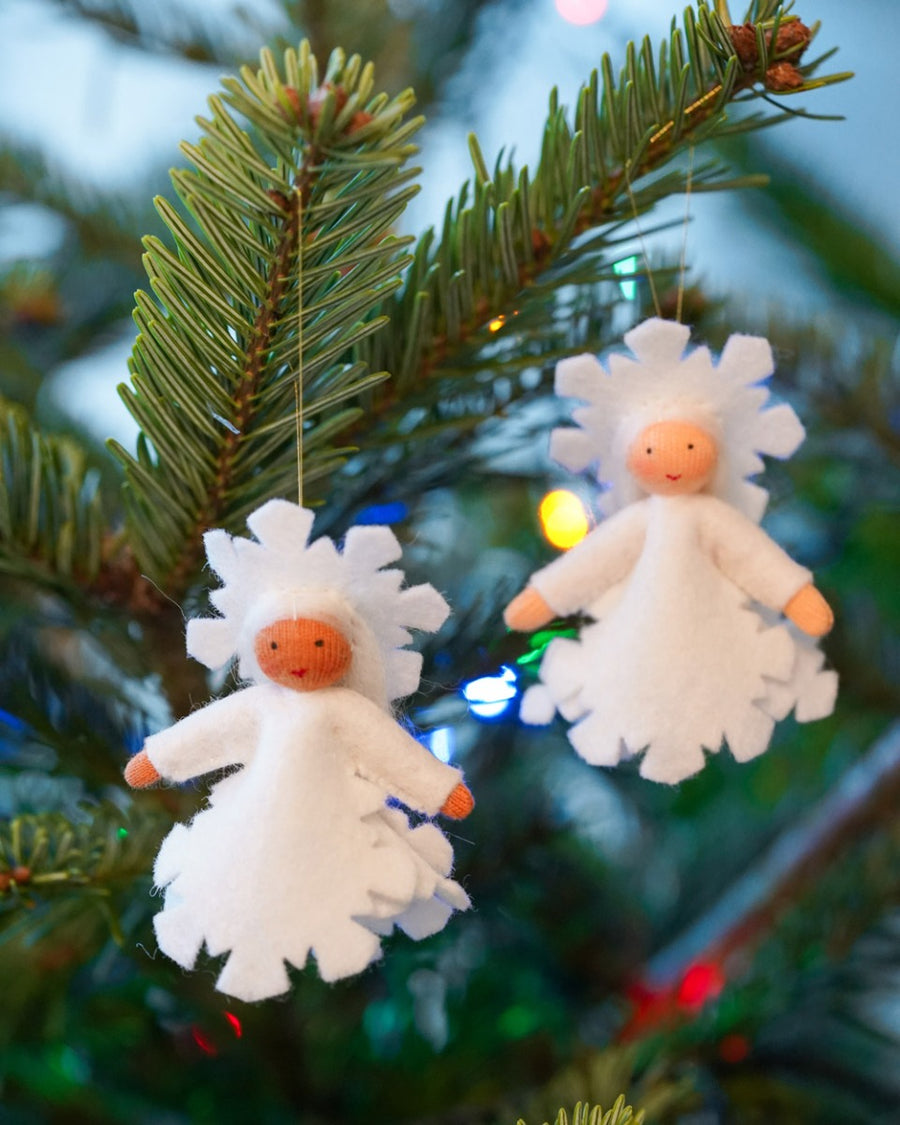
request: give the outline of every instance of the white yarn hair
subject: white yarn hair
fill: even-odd
[[[551,433],[550,456],[573,473],[592,468],[599,482],[608,487],[598,502],[606,516],[646,495],[627,470],[626,459],[632,441],[651,423],[671,419],[692,422],[709,432],[718,446],[718,464],[707,491],[733,506],[758,523],[768,500],[768,491],[746,479],[765,469],[761,454],[788,459],[801,443],[806,433],[794,410],[784,403],[766,408],[770,390],[762,384],[775,370],[770,344],[765,338],[736,334],[729,337],[716,366],[707,347],[698,347],[685,354],[691,329],[678,323],[651,317],[624,335],[624,341],[636,358],[613,353],[608,370],[591,354],[561,360],[556,369],[555,393],[580,399],[587,404],[572,411],[577,427],[558,428]]]
[[[240,678],[260,683],[266,679],[255,658],[254,639],[262,628],[284,618],[309,617],[335,625],[348,639],[353,654],[350,669],[340,684],[362,693],[383,708],[418,689],[422,656],[404,647],[413,639],[409,628],[433,632],[443,624],[450,610],[443,597],[428,583],[404,588],[403,570],[382,568],[401,557],[402,549],[391,529],[385,526],[359,526],[349,529],[341,551],[326,535],[309,542],[314,513],[284,500],[271,500],[249,515],[247,524],[257,541],[214,530],[205,534],[204,543],[210,567],[223,582],[209,597],[221,617],[190,619],[187,628],[187,653],[211,669],[221,668],[237,657]]]

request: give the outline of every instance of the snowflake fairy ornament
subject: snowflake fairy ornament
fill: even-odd
[[[450,876],[452,853],[447,837],[430,821],[413,827],[403,811],[386,803],[392,798],[428,816],[465,817],[474,804],[458,770],[438,761],[397,723],[390,704],[418,687],[421,657],[405,649],[412,628],[433,631],[444,622],[449,607],[429,584],[403,588],[403,571],[383,568],[400,557],[400,546],[388,527],[353,527],[339,551],[327,536],[309,542],[314,514],[287,501],[273,500],[256,510],[246,522],[257,541],[214,530],[204,536],[208,562],[224,584],[209,595],[220,616],[188,622],[187,653],[214,670],[237,658],[239,675],[250,685],[206,706],[151,738],[127,766],[126,781],[140,789],[162,778],[176,783],[228,767],[240,766],[213,786],[207,804],[188,825],[177,824],[161,845],[153,876],[165,895],[163,910],[153,919],[159,948],[184,968],[192,968],[203,944],[213,956],[229,953],[216,987],[248,1002],[282,994],[290,988],[285,962],[302,969],[312,951],[322,978],[331,981],[360,972],[380,955],[380,939],[397,926],[417,940],[442,929],[453,910],[468,908],[468,896]]]
[[[606,518],[580,543],[537,573],[505,610],[510,628],[530,632],[558,615],[584,613],[592,619],[576,639],[555,639],[540,664],[540,682],[523,699],[522,716],[525,722],[548,723],[557,711],[573,724],[568,737],[579,754],[592,764],[611,766],[640,753],[642,776],[671,785],[697,772],[705,763],[704,751],[717,752],[724,742],[739,762],[765,752],[775,723],[793,709],[799,722],[821,718],[832,712],[838,684],[813,640],[830,631],[834,616],[806,569],[796,563],[759,528],[768,492],[747,479],[764,469],[762,455],[789,458],[804,438],[804,429],[790,405],[769,405],[765,381],[775,370],[770,345],[764,338],[731,335],[716,366],[705,346],[685,352],[691,331],[684,325],[653,318],[624,335],[633,356],[612,355],[608,371],[590,354],[564,360],[557,366],[556,393],[584,401],[572,414],[578,426],[553,431],[552,456],[572,472],[592,467],[605,490],[601,502]]]

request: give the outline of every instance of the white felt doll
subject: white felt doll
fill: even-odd
[[[269,501],[247,521],[258,542],[214,530],[204,537],[209,562],[224,584],[210,595],[221,616],[188,622],[187,652],[211,668],[221,668],[237,655],[240,676],[252,685],[212,703],[150,738],[128,765],[125,779],[138,788],[162,778],[177,782],[226,767],[240,766],[212,788],[208,805],[187,825],[176,825],[162,845],[154,869],[155,882],[166,890],[164,908],[153,920],[160,949],[185,968],[191,968],[204,942],[211,955],[230,954],[216,984],[219,990],[248,1001],[283,994],[290,986],[284,961],[301,968],[312,950],[321,976],[330,981],[359,972],[380,955],[380,937],[396,925],[417,940],[441,929],[454,909],[467,909],[468,897],[450,875],[452,850],[446,837],[431,822],[412,827],[405,813],[385,802],[392,797],[427,815],[466,816],[474,804],[458,770],[438,761],[394,720],[390,704],[417,688],[422,657],[402,648],[412,638],[406,627],[435,630],[449,612],[443,598],[428,584],[402,588],[403,571],[381,568],[400,557],[399,543],[387,527],[355,527],[347,535],[341,553],[326,536],[308,543],[314,514],[284,501]]]
[[[804,438],[803,428],[789,405],[766,406],[769,391],[761,382],[774,372],[771,349],[765,338],[731,335],[716,367],[706,347],[686,353],[688,327],[652,318],[626,334],[625,341],[636,358],[613,354],[608,371],[590,354],[559,363],[555,390],[586,402],[573,415],[578,427],[553,431],[552,456],[573,472],[596,466],[606,518],[579,544],[531,577],[529,586],[508,605],[505,616],[509,627],[530,632],[556,616],[582,612],[594,619],[575,640],[557,639],[548,647],[540,668],[541,683],[525,694],[521,716],[527,722],[549,722],[555,711],[574,723],[568,737],[580,755],[593,764],[608,766],[642,752],[641,775],[672,784],[702,769],[705,749],[716,753],[724,741],[740,762],[765,751],[775,722],[793,710],[801,722],[823,717],[833,710],[838,681],[812,639],[828,632],[834,617],[807,570],[794,562],[759,527],[768,492],[746,480],[764,467],[760,454],[788,458]]]

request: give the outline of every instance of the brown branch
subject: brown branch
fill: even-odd
[[[692,964],[713,962],[726,967],[740,963],[772,929],[782,915],[837,856],[853,846],[882,823],[896,817],[900,798],[900,723],[893,725],[861,760],[852,767],[812,813],[775,842],[761,862],[726,893],[713,908],[678,939],[650,961],[645,978],[650,987],[664,989],[677,983]]]
[[[293,202],[273,192],[273,205],[285,211],[284,226],[267,279],[267,299],[259,308],[252,331],[246,370],[234,396],[235,409],[232,424],[217,455],[214,482],[203,507],[196,514],[192,535],[184,545],[179,560],[162,582],[164,589],[176,596],[184,591],[199,567],[203,556],[202,534],[220,523],[234,475],[235,464],[244,433],[254,419],[256,397],[260,388],[260,381],[271,345],[273,329],[281,315],[280,306],[288,284],[291,257],[301,236],[302,215],[308,202],[314,180],[313,171],[318,162],[318,149],[312,145],[307,151],[294,182]]]
[[[684,127],[677,140],[672,140],[677,122],[671,119],[662,124],[651,137],[643,160],[633,168],[624,167],[610,175],[604,184],[591,190],[589,205],[581,211],[570,237],[571,241],[615,215],[617,204],[623,192],[629,192],[635,181],[665,163],[678,144],[714,115],[716,103],[724,88],[717,82],[685,108],[683,114]],[[428,352],[421,357],[420,377],[423,382],[445,364],[456,348],[467,344],[500,310],[483,296],[476,301],[473,318],[462,324],[458,339],[451,342],[445,334],[436,335]],[[733,31],[732,39],[742,68],[732,89],[732,97],[760,83],[768,90],[783,90],[784,75],[773,67],[761,73],[756,46],[755,28],[749,24]],[[767,31],[767,41],[779,66],[788,65],[798,78],[786,88],[794,89],[803,82],[803,75],[795,68],[811,39],[810,31],[798,18],[792,17],[781,24],[774,48],[771,42],[771,31]],[[519,288],[509,298],[514,302],[517,295],[530,286],[555,257],[559,240],[553,238],[554,232],[535,226],[531,233],[533,261],[519,267]],[[382,395],[374,394],[371,412],[350,431],[350,442],[362,426],[371,427],[371,413],[381,418],[399,403],[392,382],[383,385]],[[753,34],[753,51],[742,45],[738,32]]]
[[[672,135],[676,124],[673,119],[661,125],[651,138],[644,159],[631,171],[624,168],[610,175],[605,184],[592,189],[589,205],[581,213],[570,236],[570,242],[613,216],[620,196],[639,178],[653,171],[668,159],[677,142],[673,142]],[[462,324],[458,340],[450,341],[445,333],[434,336],[431,349],[421,358],[420,378],[423,382],[447,362],[455,349],[466,344],[499,314],[497,307],[482,296],[476,301],[473,318]],[[509,298],[514,303],[517,295],[535,283],[538,277],[551,263],[557,251],[558,240],[542,227],[535,226],[531,233],[533,260],[519,267],[518,289]],[[371,428],[372,416],[382,418],[399,404],[393,380],[382,384],[383,394],[374,393],[372,407],[362,419],[348,431],[348,442],[353,443],[358,430]],[[680,136],[687,136],[712,116],[715,102],[723,88],[717,82],[713,87],[685,108],[684,117],[689,123]],[[746,74],[735,83],[734,94],[746,89],[758,82],[758,75]]]

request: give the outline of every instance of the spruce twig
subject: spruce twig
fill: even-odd
[[[343,456],[331,440],[359,411],[343,404],[386,375],[350,358],[353,347],[381,325],[371,311],[399,281],[405,241],[388,234],[414,190],[404,164],[414,150],[408,140],[420,122],[405,119],[413,100],[409,91],[392,100],[374,93],[371,68],[336,51],[320,84],[316,63],[304,45],[299,52],[286,51],[281,65],[264,50],[259,71],[242,68],[240,79],[226,79],[224,96],[210,98],[211,119],[199,121],[206,135],[198,146],[182,146],[195,169],[172,174],[183,210],[159,199],[158,208],[175,241],[175,252],[156,238],[146,239],[146,266],[157,299],[139,292],[135,316],[140,332],[132,358],[133,383],[122,396],[142,427],[136,458],[112,443],[126,470],[129,544],[140,566],[169,596],[180,597],[195,578],[202,558],[201,535],[213,525],[239,531],[247,514],[265,498],[290,493],[294,472],[293,389],[297,366],[297,276],[300,239],[303,244],[304,475],[307,483],[328,472]],[[253,137],[240,126],[239,117],[252,124]],[[294,199],[302,198],[302,230]]]
[[[464,393],[459,371],[471,377],[485,368],[483,349],[497,324],[508,323],[513,345],[528,305],[567,285],[600,280],[614,261],[613,242],[622,226],[666,197],[684,192],[685,174],[681,170],[660,174],[679,152],[739,129],[757,129],[786,120],[789,114],[747,116],[734,123],[726,114],[733,102],[765,97],[770,63],[788,56],[799,63],[797,45],[769,51],[766,39],[775,37],[785,8],[770,3],[761,8],[759,28],[764,32],[764,57],[745,69],[723,21],[702,2],[696,12],[686,9],[683,29],[675,27],[656,55],[646,38],[639,51],[630,43],[617,81],[608,55],[579,93],[573,122],[552,92],[539,163],[533,171],[508,162],[491,172],[474,136],[469,141],[475,176],[448,205],[439,240],[429,231],[418,244],[402,290],[383,308],[392,326],[363,344],[362,353],[369,364],[393,371],[395,378],[372,391],[364,422],[354,424],[352,437],[362,445],[370,442],[374,414],[386,433],[414,406]],[[691,190],[701,192],[767,183],[766,177],[730,177],[713,162],[696,169]],[[812,75],[818,63],[796,67],[802,80],[792,94],[813,88]],[[520,348],[519,369],[535,364],[534,352]],[[824,85],[847,78],[847,74],[834,74],[815,81]],[[808,45],[816,29],[804,29]]]
[[[102,536],[105,524],[98,491],[98,475],[88,468],[86,456],[76,443],[66,438],[43,435],[33,427],[25,410],[0,399],[0,572],[73,589],[89,585],[98,575],[101,564]]]
[[[157,814],[125,814],[110,803],[91,810],[90,819],[74,822],[61,813],[26,814],[14,817],[0,825],[0,911],[8,913],[18,907],[26,907],[37,898],[45,898],[73,888],[90,888],[106,894],[113,885],[126,884],[135,877],[149,872],[154,846],[159,834],[161,817]]]

